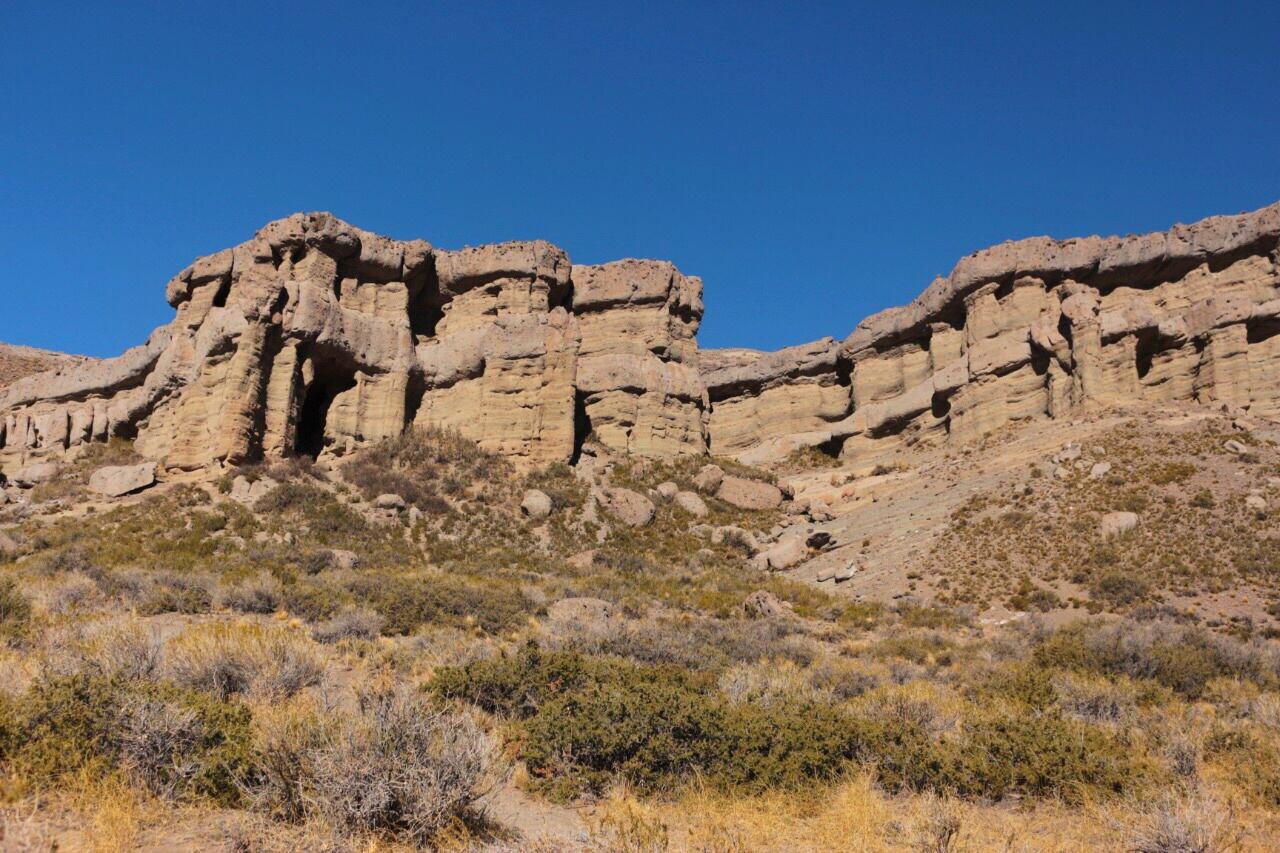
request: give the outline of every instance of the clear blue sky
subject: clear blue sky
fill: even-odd
[[[669,258],[707,285],[702,345],[776,347],[827,335],[844,336],[869,312],[906,301],[966,253],[1010,237],[1139,232],[1280,200],[1280,17],[1272,3],[975,4],[735,3],[63,3],[8,0],[0,29],[0,340],[104,356],[119,352],[171,317],[162,285],[193,258],[245,240],[263,223],[298,210],[326,209],[366,229],[447,247],[519,238],[551,239],[581,263],[631,256]]]

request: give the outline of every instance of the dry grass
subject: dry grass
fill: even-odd
[[[236,623],[220,621],[191,627],[165,647],[165,668],[168,676],[180,685],[209,692],[222,699],[235,695],[246,695],[261,699],[283,698],[320,682],[325,666],[323,652],[300,631],[285,625],[266,626],[255,623]]]

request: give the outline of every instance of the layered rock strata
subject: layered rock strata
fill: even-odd
[[[68,364],[0,386],[0,467],[5,471],[60,458],[90,442],[125,436],[164,470],[197,470],[298,455],[338,455],[416,424],[450,427],[523,465],[572,460],[588,436],[612,450],[650,457],[711,453],[759,462],[808,446],[868,465],[882,464],[908,443],[972,440],[1012,422],[1061,416],[1089,404],[1187,400],[1280,417],[1280,204],[1253,213],[1212,219],[1151,235],[1057,241],[1042,237],[1008,243],[968,256],[909,305],[870,316],[843,342],[829,338],[772,353],[699,349],[696,337],[703,310],[701,281],[662,261],[625,260],[597,266],[573,265],[561,249],[541,241],[503,243],[453,251],[373,235],[323,213],[295,215],[265,226],[251,241],[196,261],[166,286],[176,317],[141,345],[112,360]]]

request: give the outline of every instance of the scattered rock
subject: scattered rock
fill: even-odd
[[[712,544],[721,545],[730,541],[741,545],[748,551],[749,555],[754,556],[759,552],[761,547],[758,538],[750,531],[731,525],[725,525],[714,529],[711,535]]]
[[[278,484],[271,478],[264,477],[252,481],[243,475],[239,475],[233,481],[230,496],[233,500],[250,507],[265,495],[273,490]]]
[[[561,599],[549,606],[547,612],[548,620],[553,623],[585,625],[598,625],[608,621],[615,611],[611,603],[597,598],[583,597]]]
[[[1266,499],[1260,495],[1254,494],[1246,496],[1246,506],[1252,510],[1261,511],[1265,511],[1268,505]]]
[[[850,561],[842,568],[834,573],[833,580],[837,583],[841,583],[853,578],[860,569],[856,561]]]
[[[1063,480],[1070,478],[1071,474],[1070,470],[1060,465],[1055,468],[1053,474],[1056,479]]]
[[[806,545],[810,548],[816,550],[827,550],[836,546],[834,538],[830,532],[820,530],[810,532],[806,539]]]
[[[1110,462],[1097,462],[1090,469],[1089,475],[1090,479],[1098,480],[1104,477],[1111,471],[1112,465]]]
[[[783,493],[779,488],[765,482],[732,476],[725,476],[716,492],[718,498],[738,508],[750,510],[761,510],[777,508],[783,502]]]
[[[50,480],[57,476],[60,469],[56,463],[50,462],[42,462],[24,465],[10,472],[8,476],[9,481],[21,487],[28,488]]]
[[[603,487],[597,491],[597,498],[605,512],[628,526],[638,527],[650,524],[656,511],[654,504],[646,497],[632,490],[619,487]]]
[[[1241,455],[1249,452],[1250,448],[1236,440],[1232,439],[1226,441],[1223,446],[1227,451],[1237,455]]]
[[[825,502],[818,500],[809,501],[808,510],[808,515],[811,520],[818,523],[829,521],[833,519],[834,515],[830,508]]]
[[[678,485],[673,482],[668,481],[658,485],[655,490],[660,497],[665,500],[670,500],[675,497],[680,490]]]
[[[91,490],[107,497],[119,497],[148,488],[156,483],[156,465],[153,461],[135,465],[103,467],[93,472],[88,483]]]
[[[693,492],[689,491],[678,491],[674,496],[673,500],[675,505],[697,518],[703,518],[707,516],[709,511],[705,503],[700,496]]]
[[[720,487],[725,475],[723,469],[713,464],[707,464],[702,467],[693,479],[694,486],[702,492],[713,493]]]
[[[1139,521],[1138,515],[1132,512],[1112,512],[1104,515],[1100,522],[1099,531],[1103,538],[1109,538],[1123,534],[1137,528]]]
[[[820,583],[830,580],[833,578],[837,568],[836,566],[828,566],[819,570],[816,576],[816,581]]]
[[[1052,456],[1050,461],[1056,464],[1061,464],[1073,461],[1079,458],[1082,452],[1080,445],[1076,443],[1071,443]]]
[[[524,516],[537,520],[544,519],[551,515],[553,508],[553,501],[546,493],[536,489],[530,489],[525,492],[521,505],[521,510]]]
[[[774,595],[767,591],[759,590],[748,595],[742,604],[745,614],[750,618],[773,618],[789,614],[789,608]]]
[[[406,505],[405,499],[401,495],[387,493],[377,496],[374,502],[374,506],[379,509],[400,511],[405,509]]]
[[[768,571],[777,571],[789,568],[805,560],[809,555],[809,550],[803,536],[786,536],[757,557]]]

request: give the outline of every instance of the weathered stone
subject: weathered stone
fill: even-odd
[[[724,471],[718,466],[709,464],[703,466],[693,479],[693,485],[702,492],[714,493],[719,488],[725,477]]]
[[[769,483],[733,476],[724,476],[716,492],[716,497],[741,509],[754,510],[776,509],[783,502],[783,494],[779,488]]]
[[[53,479],[58,475],[61,466],[51,462],[26,464],[7,473],[9,481],[20,487],[31,487]]]
[[[632,490],[618,487],[604,487],[596,491],[597,499],[606,513],[630,527],[638,527],[648,525],[652,520],[656,511],[654,504],[646,497]]]
[[[1100,521],[1099,530],[1100,534],[1104,539],[1115,537],[1136,529],[1139,523],[1139,516],[1132,512],[1112,512],[1104,515]]]
[[[678,507],[696,518],[703,518],[707,516],[709,511],[705,503],[700,496],[693,492],[689,491],[678,491],[673,498],[673,503]]]
[[[1257,511],[1265,511],[1268,505],[1266,500],[1262,495],[1252,494],[1246,497],[1245,501],[1247,508]]]
[[[401,495],[387,493],[379,495],[374,499],[374,506],[378,509],[400,511],[404,510],[407,505],[405,500]]]
[[[530,489],[525,492],[521,505],[521,510],[524,515],[535,520],[544,519],[551,515],[553,508],[553,503],[551,499],[546,493],[536,489]]]
[[[108,497],[118,497],[146,489],[156,483],[156,464],[152,462],[133,465],[104,467],[97,470],[90,476],[88,485],[91,490]]]
[[[680,490],[676,483],[668,481],[658,485],[655,490],[660,497],[665,500],[670,500],[674,498]]]
[[[1106,476],[1111,470],[1112,466],[1110,462],[1099,462],[1094,464],[1090,468],[1089,475],[1090,479],[1100,479]]]
[[[328,551],[332,565],[335,569],[350,570],[355,569],[359,564],[359,557],[355,552],[343,549],[330,549]]]
[[[810,552],[804,537],[788,535],[760,554],[768,570],[777,571],[791,568],[808,558]]]

